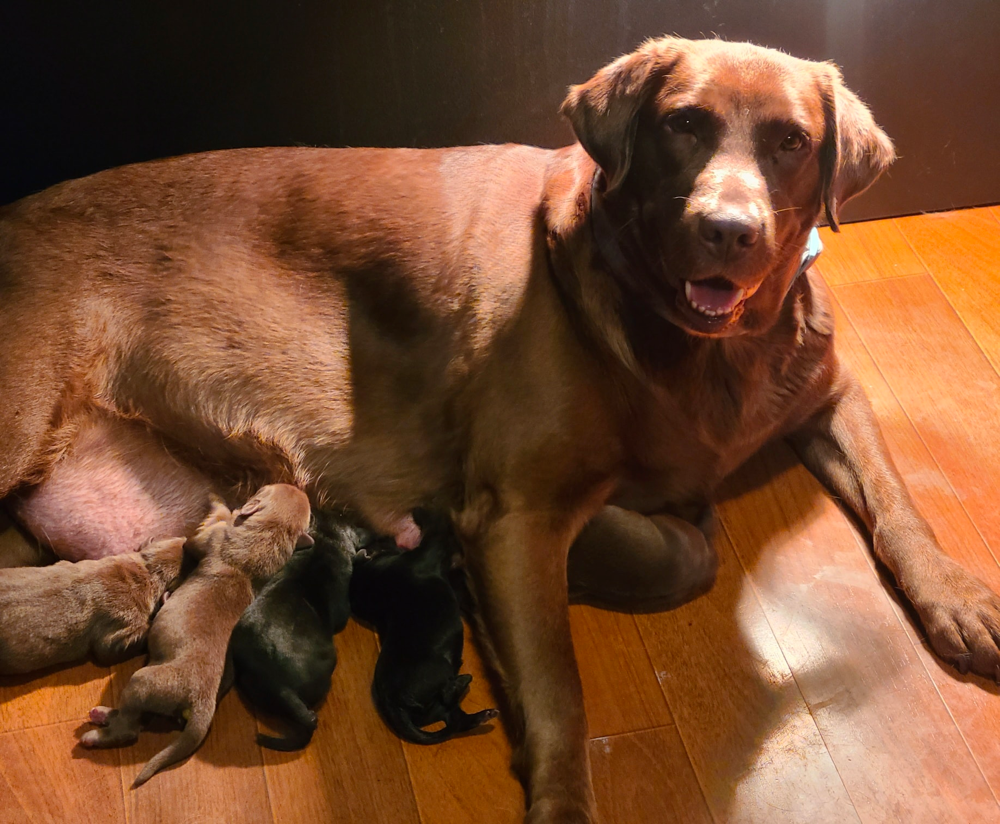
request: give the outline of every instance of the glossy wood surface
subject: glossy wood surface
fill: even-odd
[[[776,443],[738,472],[722,490],[719,581],[710,594],[669,614],[631,615],[573,606],[571,615],[592,737],[590,753],[601,820],[615,824],[678,822],[830,822],[1000,822],[1000,692],[995,684],[943,667],[926,648],[920,626],[878,574],[863,536],[784,445]],[[168,771],[135,793],[127,788],[137,771],[175,732],[145,733],[136,747],[86,754],[75,745],[91,705],[113,701],[138,660],[108,669],[89,664],[47,672],[37,679],[0,678],[0,824],[28,822],[324,822],[368,824],[517,824],[524,800],[509,765],[510,747],[501,724],[434,748],[402,744],[385,729],[370,703],[369,684],[378,644],[369,630],[353,623],[337,638],[340,662],[311,747],[293,755],[260,750],[253,737],[268,721],[254,716],[234,693],[225,697],[203,748],[187,763]],[[866,387],[894,460],[946,551],[1000,590],[1000,210],[979,209],[848,226],[839,238],[824,230],[827,252],[816,266],[833,288],[840,354]],[[476,677],[466,705],[471,711],[496,704],[476,647],[467,642],[464,668]],[[21,540],[10,528],[0,536],[0,547]]]

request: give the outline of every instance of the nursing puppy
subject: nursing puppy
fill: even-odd
[[[99,663],[107,664],[130,657],[145,640],[151,617],[168,589],[181,574],[184,538],[176,538],[147,543],[136,552],[76,563],[62,561],[50,566],[2,569],[0,575],[0,674],[22,674],[53,665],[77,661],[91,654]]]
[[[425,518],[416,520],[424,536],[419,548],[404,553],[390,540],[382,540],[356,554],[350,588],[351,609],[356,616],[376,626],[382,644],[373,679],[373,698],[383,719],[398,736],[417,744],[437,744],[459,733],[473,729],[498,716],[495,708],[467,714],[459,706],[472,679],[470,675],[460,675],[464,634],[458,600],[448,578],[453,555],[459,548],[449,523],[442,518]],[[446,726],[431,733],[421,728],[443,721]]]
[[[309,743],[318,723],[314,709],[326,697],[337,661],[333,636],[343,630],[350,616],[349,587],[353,556],[362,537],[360,531],[344,524],[331,523],[322,529],[317,529],[316,545],[297,550],[282,570],[269,581],[244,613],[233,632],[230,644],[237,688],[249,701],[267,712],[287,718],[293,724],[290,733],[284,739],[260,734],[257,739],[262,746],[285,751],[301,750]]]
[[[297,545],[312,544],[307,532],[311,512],[306,495],[294,487],[282,484],[263,487],[243,507],[231,513],[219,499],[193,538],[187,542],[186,549],[200,560],[198,566],[162,607],[148,635],[149,657],[147,665],[133,675],[123,692],[120,708],[96,707],[90,712],[90,721],[104,728],[86,732],[80,742],[85,747],[112,747],[134,742],[138,736],[141,714],[147,711],[187,721],[180,736],[148,762],[131,786],[138,787],[160,770],[192,754],[203,741],[213,718],[227,662],[227,647],[234,626],[253,599],[253,591],[281,569]]]

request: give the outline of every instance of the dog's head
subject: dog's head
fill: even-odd
[[[295,537],[294,545],[297,549],[314,545],[314,540],[309,533],[311,511],[308,498],[305,493],[293,486],[286,484],[273,484],[262,487],[241,507],[232,513],[234,527],[241,527],[249,523],[257,530],[276,530],[288,532]]]
[[[599,71],[588,82],[572,88],[562,107],[584,149],[601,168],[594,208],[605,208],[630,265],[663,316],[691,334],[725,336],[762,330],[773,324],[800,260],[809,231],[823,216],[835,229],[841,204],[865,190],[895,158],[892,144],[857,97],[843,85],[839,71],[831,64],[800,60],[769,49],[714,40],[690,41],[670,37],[651,41]]]

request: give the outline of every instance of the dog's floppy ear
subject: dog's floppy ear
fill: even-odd
[[[624,180],[630,168],[640,108],[657,86],[655,81],[671,71],[677,60],[684,41],[674,38],[662,38],[646,43],[636,51],[620,58],[603,68],[585,83],[571,87],[560,109],[561,113],[568,118],[581,145],[602,169],[606,179],[606,191],[615,190]]]
[[[827,221],[834,231],[839,231],[839,211],[843,204],[866,189],[885,171],[895,158],[895,151],[889,138],[874,121],[868,109],[855,94],[844,86],[839,70],[831,64],[825,64],[820,80],[820,91],[823,103],[825,135],[819,151],[823,199]]]

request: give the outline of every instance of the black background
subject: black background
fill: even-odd
[[[511,141],[558,147],[573,139],[556,112],[567,87],[648,37],[666,33],[753,41],[808,58],[834,60],[897,144],[901,157],[889,176],[849,210],[854,219],[999,202],[1000,189],[1000,4],[994,0],[702,0],[695,2],[643,0],[397,0],[247,3],[180,0],[52,4],[37,0],[0,0],[0,204],[63,180],[124,163],[208,149],[265,145],[433,146]]]

